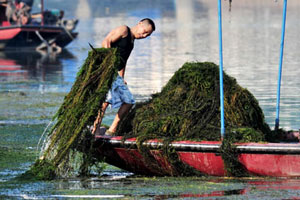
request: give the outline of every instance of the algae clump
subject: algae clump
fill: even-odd
[[[127,135],[127,137],[136,137],[145,139],[158,138],[167,138],[173,140],[206,140],[210,141],[215,140],[220,140],[220,106],[219,83],[219,67],[213,63],[206,62],[202,63],[192,62],[190,63],[185,63],[173,76],[163,88],[161,92],[153,95],[151,99],[146,102],[137,104],[136,106],[122,122],[119,127],[118,132],[122,135]],[[225,125],[228,133],[239,128],[246,128],[253,129],[261,135],[261,139],[265,141],[265,136],[270,133],[270,129],[264,119],[264,115],[256,99],[247,89],[243,88],[231,77],[224,72],[224,95]]]
[[[120,61],[119,57],[118,50],[113,48],[107,49],[94,49],[88,53],[88,56],[77,75],[76,80],[67,96],[65,98],[63,103],[54,117],[55,123],[48,134],[47,143],[44,148],[43,155],[31,168],[27,173],[42,179],[47,179],[57,177],[75,176],[87,175],[92,165],[97,161],[93,156],[93,147],[92,145],[93,137],[88,127],[92,125],[98,113],[117,74],[117,67]],[[45,170],[38,170],[42,168]]]

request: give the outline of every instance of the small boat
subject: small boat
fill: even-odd
[[[151,161],[155,162],[155,166],[160,166],[154,168],[148,165],[143,154],[137,148],[136,138],[132,138],[123,140],[123,136],[109,137],[95,135],[95,147],[99,156],[107,163],[133,173],[142,175],[153,176],[169,176],[186,175],[184,174],[178,174],[178,169],[167,160],[159,148],[164,144],[157,140],[150,140],[142,143],[150,149]],[[250,175],[257,176],[284,177],[300,177],[300,143],[240,143],[235,146],[238,156],[238,160]],[[195,175],[202,174],[212,176],[226,176],[227,172],[222,158],[220,153],[221,141],[203,141],[199,142],[193,141],[177,141],[169,144],[176,152],[181,163],[192,168],[196,171]]]
[[[41,13],[31,14],[31,21],[25,24],[19,23],[13,23],[6,17],[5,12],[7,8],[7,4],[0,4],[0,50],[43,50],[43,49],[55,51],[59,51],[71,42],[77,37],[78,33],[74,31],[79,20],[68,20],[62,19],[63,15],[63,11],[57,12],[47,11],[49,10],[44,11],[43,0],[41,0],[42,8]]]

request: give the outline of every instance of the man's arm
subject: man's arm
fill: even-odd
[[[125,67],[118,72],[120,76],[124,79],[125,71]],[[125,82],[124,80],[125,84],[128,84]]]
[[[127,36],[128,32],[127,28],[124,24],[124,26],[121,26],[114,29],[108,34],[102,42],[102,47],[106,48],[110,48],[112,43],[113,43],[120,39],[121,38],[123,38]]]

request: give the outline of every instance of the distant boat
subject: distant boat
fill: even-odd
[[[78,33],[74,31],[79,20],[64,20],[60,19],[58,24],[54,19],[59,16],[54,14],[50,11],[43,11],[43,0],[41,0],[42,8],[41,13],[36,14],[32,14],[32,20],[30,23],[24,24],[17,23],[13,24],[7,19],[5,15],[5,11],[6,7],[0,5],[0,50],[41,50],[45,49],[50,50],[59,51],[71,42],[77,37]],[[40,18],[42,20],[39,22],[35,21],[36,18]]]
[[[150,140],[142,143],[150,149],[151,160],[157,167],[153,168],[145,162],[146,158],[137,150],[136,138],[127,139],[123,141],[121,136],[112,137],[96,136],[95,146],[99,157],[103,158],[107,163],[136,174],[145,175],[163,176],[180,175],[186,174],[178,174],[178,169],[167,160],[159,149],[163,144],[157,140]],[[242,143],[236,145],[236,150],[238,154],[238,160],[250,175],[259,176],[284,177],[300,177],[300,143]],[[180,161],[187,166],[204,175],[217,176],[225,176],[227,173],[220,153],[221,141],[203,141],[199,142],[193,141],[177,141],[170,144],[175,150]]]

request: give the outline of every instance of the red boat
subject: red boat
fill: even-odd
[[[238,160],[250,175],[257,176],[288,177],[300,177],[300,143],[243,143],[235,145],[238,153]],[[95,144],[99,155],[104,158],[105,162],[125,170],[135,173],[135,174],[161,176],[174,176],[177,172],[176,167],[169,162],[158,148],[164,144],[156,140],[150,140],[142,144],[151,149],[150,153],[156,165],[160,169],[154,169],[145,163],[145,158],[138,149],[135,138],[128,139],[123,141],[121,136],[114,137],[96,136],[96,140]],[[199,142],[191,141],[178,141],[170,144],[176,151],[180,162],[190,167],[196,171],[204,175],[217,176],[226,176],[227,173],[220,152],[221,142],[217,141],[203,141]]]
[[[6,15],[5,15],[8,5],[7,1],[0,0],[0,50],[35,50],[50,49],[60,50],[67,45],[77,37],[78,33],[74,31],[79,20],[66,20],[62,19],[63,15],[63,11],[58,12],[47,11],[49,10],[44,11],[43,6],[43,1],[41,1],[42,7],[41,13],[31,14],[31,21],[25,24],[18,22],[12,23],[12,21],[8,19]]]

